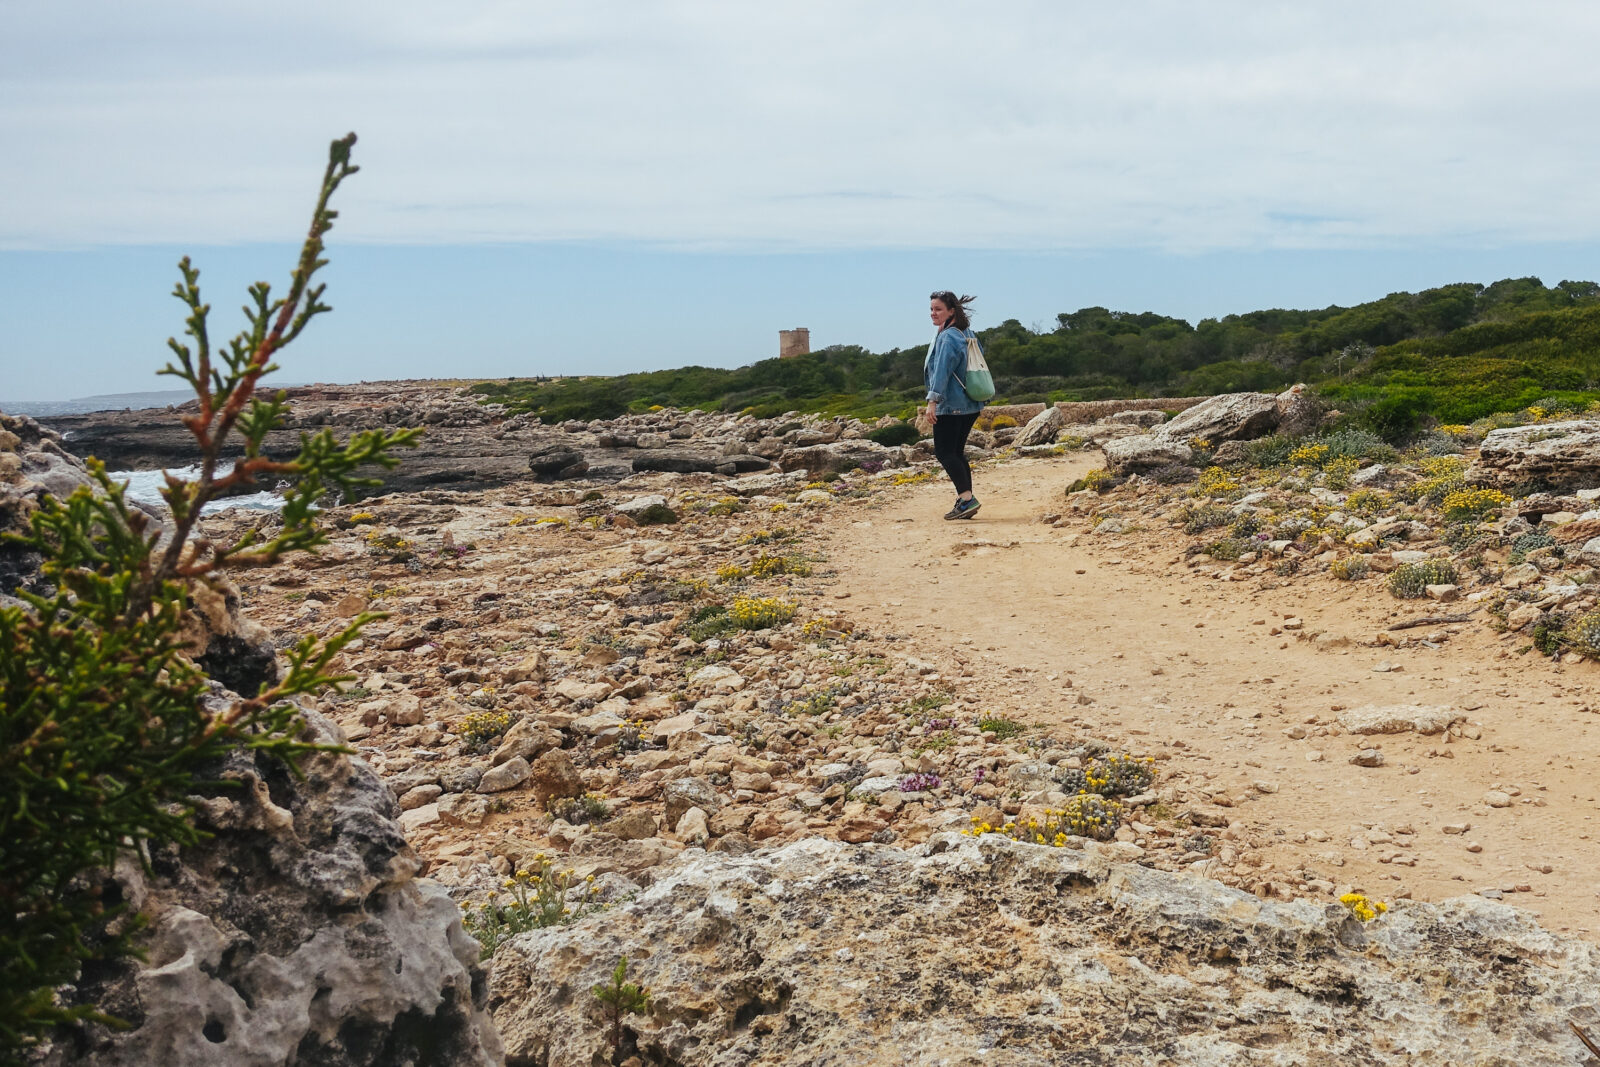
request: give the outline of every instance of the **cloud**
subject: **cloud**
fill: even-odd
[[[208,0],[129,6],[68,0],[52,5],[0,3],[0,248],[288,240],[302,227],[313,174],[326,141],[353,127],[364,172],[342,195],[341,239],[391,243],[598,241],[732,249],[949,248],[1205,250],[1403,246],[1418,241],[1471,244],[1600,238],[1599,146],[1573,125],[1600,104],[1600,72],[1586,51],[1600,25],[1600,7],[1443,2],[1264,5],[1255,2],[964,5],[945,2],[681,3],[355,2],[291,0],[251,11]]]

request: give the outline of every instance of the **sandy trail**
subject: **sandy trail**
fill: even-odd
[[[1127,536],[1097,537],[1075,523],[1052,528],[1040,516],[1062,509],[1064,486],[1100,461],[1091,454],[987,464],[975,479],[984,510],[971,522],[942,522],[952,494],[942,479],[888,495],[865,519],[845,523],[827,541],[841,608],[875,629],[902,634],[947,677],[971,674],[960,688],[993,694],[987,708],[1031,723],[1058,724],[1156,757],[1196,802],[1215,789],[1232,801],[1233,830],[1224,842],[1245,881],[1293,881],[1296,870],[1385,898],[1439,899],[1495,887],[1554,929],[1593,938],[1600,932],[1600,853],[1594,745],[1600,734],[1600,665],[1554,666],[1474,622],[1461,626],[1438,648],[1392,649],[1364,644],[1394,622],[1452,608],[1393,600],[1372,581],[1354,585],[1315,575],[1261,590],[1261,583],[1220,581],[1193,573],[1181,558],[1182,536],[1160,519]],[[1447,705],[1466,710],[1482,737],[1446,743],[1442,735],[1315,736],[1341,709],[1369,703]],[[1304,632],[1349,636],[1354,644],[1332,649],[1275,629],[1290,616],[1304,619]],[[1354,767],[1349,757],[1367,747],[1381,748],[1384,766]],[[1483,800],[1491,788],[1514,794],[1510,807],[1490,808]],[[1298,724],[1312,734],[1296,741],[1283,731]],[[1446,834],[1443,826],[1464,823],[1466,833]]]

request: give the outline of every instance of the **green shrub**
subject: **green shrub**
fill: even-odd
[[[1391,572],[1388,582],[1389,591],[1399,599],[1416,599],[1426,595],[1426,586],[1433,585],[1457,584],[1459,580],[1455,566],[1447,560],[1427,560],[1417,563],[1403,564]]]
[[[652,504],[633,515],[634,521],[641,526],[665,524],[676,524],[679,520],[678,514],[669,507],[663,504]]]
[[[1298,442],[1292,438],[1280,435],[1273,435],[1244,443],[1248,465],[1260,468],[1269,468],[1283,466],[1288,463],[1290,454],[1296,447]]]
[[[364,614],[325,642],[308,637],[285,650],[287,673],[234,701],[207,706],[208,681],[183,651],[183,617],[192,600],[218,595],[202,587],[221,571],[265,565],[326,540],[314,524],[315,505],[336,489],[348,494],[371,482],[353,476],[362,463],[394,464],[389,451],[415,443],[419,430],[363,432],[341,447],[327,430],[304,436],[298,456],[269,459],[260,452],[267,433],[282,425],[287,406],[283,393],[264,400],[257,389],[274,356],[326,308],[314,279],[334,215],[327,201],[348,174],[352,135],[333,144],[311,226],[286,296],[274,302],[266,282],[251,286],[247,328],[216,352],[210,346],[196,270],[183,258],[175,295],[188,307],[187,343],[168,341],[178,363],[162,370],[193,388],[199,409],[184,420],[200,452],[201,477],[169,482],[170,536],[138,509],[133,510],[98,460],[89,464],[97,492],[82,487],[65,500],[42,496],[26,536],[7,537],[15,548],[39,554],[47,592],[14,591],[25,606],[0,608],[0,961],[0,1054],[16,1050],[57,1021],[103,1017],[93,1004],[57,1004],[52,988],[75,981],[83,965],[133,952],[138,923],[99,874],[122,854],[146,855],[168,844],[192,845],[204,836],[189,818],[201,795],[239,784],[207,781],[224,755],[239,748],[290,761],[317,747],[301,740],[300,716],[290,698],[347,680],[328,674],[330,660],[376,616]],[[291,478],[276,533],[214,544],[194,539],[204,504],[263,476]],[[233,449],[243,454],[227,475],[210,474]]]
[[[907,422],[899,422],[886,426],[877,428],[867,432],[866,437],[873,442],[889,447],[895,447],[915,443],[920,436],[915,426]]]

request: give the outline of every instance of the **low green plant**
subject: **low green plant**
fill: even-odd
[[[1008,740],[1020,734],[1026,728],[1021,724],[1003,717],[989,715],[980,718],[976,723],[981,732],[995,734],[996,740],[1003,741]]]
[[[574,886],[574,869],[556,870],[551,859],[540,853],[527,868],[518,870],[503,882],[502,889],[489,891],[487,900],[464,910],[464,927],[481,943],[485,958],[491,958],[503,944],[516,935],[532,930],[570,923],[602,909],[593,875]]]
[[[1576,617],[1567,624],[1563,636],[1566,643],[1571,649],[1588,658],[1600,660],[1600,611],[1592,611]]]
[[[1510,502],[1510,496],[1498,490],[1479,488],[1462,488],[1453,491],[1443,498],[1441,508],[1446,522],[1462,522],[1482,519]]]
[[[1207,504],[1203,505],[1185,505],[1179,512],[1178,519],[1185,533],[1191,536],[1198,534],[1209,528],[1227,525],[1233,520],[1232,512],[1227,508]]]
[[[1122,814],[1121,804],[1096,793],[1088,792],[1075,795],[1060,809],[1046,809],[1043,818],[1018,819],[998,826],[982,822],[975,815],[973,827],[963,833],[974,836],[997,832],[1018,841],[1063,848],[1074,837],[1107,840],[1114,836]]]
[[[577,825],[604,821],[611,813],[610,804],[603,793],[593,792],[586,792],[579,796],[562,798],[553,802],[549,808],[550,814],[571,824]]]
[[[1529,554],[1539,549],[1555,547],[1559,543],[1547,533],[1542,531],[1534,531],[1517,537],[1512,543],[1508,562],[1514,565],[1522,563]]]
[[[457,735],[471,752],[481,752],[486,750],[513,725],[516,716],[506,711],[483,711],[468,714],[456,729]]]
[[[749,572],[752,577],[760,579],[781,575],[809,576],[812,572],[809,563],[797,556],[774,556],[763,553],[754,560]]]
[[[683,631],[693,641],[706,641],[733,628],[733,619],[728,618],[728,608],[722,605],[704,605],[690,613],[690,620]]]
[[[651,992],[648,987],[626,981],[628,959],[624,955],[619,961],[608,983],[594,986],[591,993],[601,1005],[611,1025],[612,1061],[620,1060],[622,1045],[622,1022],[625,1016],[631,1014],[647,1014],[650,1009]]]
[[[1117,485],[1117,477],[1104,467],[1090,471],[1069,485],[1066,492],[1070,494],[1082,491],[1090,491],[1102,493]]]
[[[1351,456],[1341,456],[1328,460],[1323,467],[1324,484],[1327,488],[1337,491],[1342,491],[1348,488],[1354,475],[1360,466],[1359,460]]]
[[[1358,555],[1352,555],[1339,558],[1331,562],[1328,567],[1329,572],[1333,577],[1342,581],[1355,581],[1366,577],[1370,571],[1370,565],[1365,557]]]
[[[1055,778],[1064,792],[1097,794],[1106,797],[1130,796],[1146,792],[1154,782],[1155,770],[1153,757],[1138,758],[1122,753],[1102,759],[1092,759],[1082,768],[1069,768],[1059,772]]]
[[[1202,471],[1194,486],[1188,491],[1192,497],[1220,497],[1237,492],[1241,487],[1241,483],[1222,467],[1212,466]]]
[[[1431,559],[1415,563],[1402,564],[1391,572],[1387,583],[1390,593],[1399,599],[1417,599],[1426,595],[1426,587],[1430,585],[1458,584],[1459,576],[1455,566],[1448,560]]]
[[[797,611],[797,605],[774,597],[737,597],[727,611],[728,618],[734,627],[746,630],[758,630],[779,626],[791,620]]]
[[[1207,545],[1204,551],[1214,559],[1220,561],[1235,561],[1249,550],[1249,542],[1236,538],[1224,538]]]
[[[55,995],[86,965],[134,953],[139,921],[106,873],[120,855],[141,859],[168,845],[195,845],[204,835],[190,817],[197,802],[239,783],[211,781],[219,760],[238,749],[289,763],[324,746],[306,742],[295,698],[349,680],[330,671],[333,658],[379,615],[363,613],[327,640],[305,637],[282,651],[288,669],[278,678],[224,677],[240,694],[215,694],[185,641],[185,614],[195,605],[224,603],[223,572],[271,565],[290,552],[313,549],[327,540],[314,521],[318,506],[334,491],[350,496],[372,482],[354,474],[365,463],[393,466],[392,450],[415,443],[420,431],[368,431],[340,445],[328,430],[304,435],[293,459],[266,456],[262,444],[288,413],[285,393],[263,396],[257,386],[276,367],[271,360],[325,310],[322,285],[313,283],[335,215],[328,200],[350,173],[351,135],[333,143],[308,234],[285,296],[274,300],[267,282],[250,286],[246,328],[214,352],[197,271],[184,257],[174,295],[187,307],[186,342],[168,341],[176,360],[161,372],[181,379],[195,392],[195,408],[181,417],[198,453],[200,476],[191,481],[169,473],[162,494],[170,513],[166,527],[126,503],[123,489],[95,459],[88,462],[93,487],[39,498],[27,533],[4,538],[10,551],[39,558],[39,585],[6,589],[22,605],[0,608],[0,961],[0,1053],[9,1058],[53,1024],[86,1018],[115,1023],[93,1004]],[[205,504],[264,478],[290,480],[277,526],[220,542],[197,535]]]

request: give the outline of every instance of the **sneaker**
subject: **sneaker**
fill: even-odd
[[[946,514],[945,519],[970,519],[976,514],[981,506],[980,501],[974,497],[963,500],[958,500],[950,512]]]

